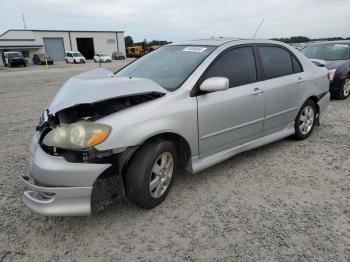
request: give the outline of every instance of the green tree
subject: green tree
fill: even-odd
[[[128,47],[132,47],[133,45],[133,38],[131,36],[127,36],[124,38],[125,42],[125,46]]]

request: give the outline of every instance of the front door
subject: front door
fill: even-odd
[[[203,94],[200,93],[197,97],[198,109],[199,145],[200,157],[206,157],[259,138],[262,136],[265,104],[265,92],[260,88],[260,84],[257,80],[257,75],[256,64],[252,47],[246,46],[244,47],[239,47],[225,51],[212,63],[207,71],[202,78],[201,82],[211,77],[227,77],[230,81],[230,88],[224,91],[220,91]]]

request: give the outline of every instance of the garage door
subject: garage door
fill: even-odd
[[[64,61],[65,55],[65,51],[64,47],[63,38],[43,38],[43,40],[45,52],[48,55],[55,61]]]

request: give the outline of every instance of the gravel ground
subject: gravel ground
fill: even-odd
[[[287,139],[244,153],[193,176],[181,172],[176,179],[171,192],[163,204],[152,210],[143,210],[131,204],[126,199],[116,199],[102,212],[86,217],[44,217],[32,213],[21,202],[19,176],[27,171],[28,145],[38,118],[45,105],[49,102],[60,87],[70,76],[97,66],[91,62],[85,65],[57,65],[48,70],[39,67],[0,70],[0,225],[0,261],[148,261],[350,261],[350,101],[331,101],[331,111],[324,125],[315,129],[313,135],[307,140],[298,142]],[[115,62],[104,67],[119,68],[123,62]]]

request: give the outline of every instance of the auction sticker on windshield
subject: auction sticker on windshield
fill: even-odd
[[[182,51],[187,52],[196,52],[200,53],[206,50],[208,48],[202,47],[197,47],[191,46],[193,47],[187,47],[182,50]]]

